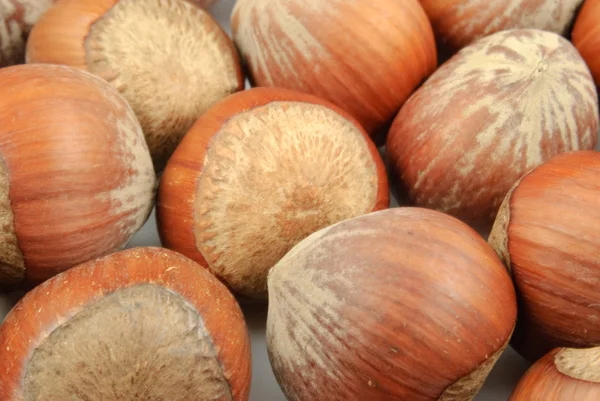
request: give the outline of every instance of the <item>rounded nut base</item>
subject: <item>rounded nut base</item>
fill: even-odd
[[[332,110],[318,105],[298,102],[273,102],[231,117],[214,136],[205,157],[203,170],[197,182],[194,229],[197,247],[213,270],[236,291],[249,296],[266,297],[266,281],[268,270],[298,242],[311,233],[336,222],[370,212],[376,205],[379,186],[377,167],[365,137],[355,125]]]
[[[227,381],[224,377],[215,348],[200,316],[181,296],[158,286],[145,284],[123,289],[108,295],[71,318],[68,323],[56,328],[33,352],[27,364],[24,380],[25,401],[45,400],[50,401],[62,401],[70,399],[76,394],[78,398],[93,401],[142,399],[178,401],[232,400],[232,396]]]

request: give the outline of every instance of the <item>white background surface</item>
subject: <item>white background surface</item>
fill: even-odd
[[[253,373],[251,397],[250,401],[286,401],[275,380],[268,360],[264,338],[264,332],[266,320],[266,306],[258,305],[244,307],[247,323],[252,339],[253,365]],[[529,365],[511,349],[509,348],[498,362],[487,381],[482,391],[475,401],[506,401],[515,385]],[[142,246],[160,246],[153,213],[148,221],[139,233],[133,238],[127,247]],[[211,9],[212,13],[227,31],[230,32],[229,19],[234,0],[221,0]],[[16,300],[12,297],[0,295],[0,321]],[[318,401],[329,401],[327,400],[314,400]]]

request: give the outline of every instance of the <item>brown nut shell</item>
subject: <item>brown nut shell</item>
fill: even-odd
[[[156,182],[155,174],[141,128],[133,112],[125,100],[106,82],[90,74],[67,67],[52,65],[20,65],[0,69],[0,284],[37,283],[75,265],[121,249],[146,221],[153,205]]]
[[[392,170],[401,192],[405,190],[412,205],[435,209],[452,215],[483,231],[489,231],[504,197],[517,180],[529,171],[555,155],[573,150],[593,149],[597,141],[599,121],[598,112],[598,97],[594,83],[586,64],[573,46],[558,34],[537,30],[527,29],[500,32],[489,36],[463,49],[437,70],[403,107],[392,125],[387,141],[387,150]]]
[[[490,243],[511,271],[519,297],[519,319],[512,344],[514,348],[529,360],[534,361],[553,349],[559,347],[588,347],[600,345],[600,295],[597,290],[600,283],[600,263],[597,256],[597,250],[600,246],[597,231],[600,219],[600,154],[593,151],[580,151],[560,155],[543,164],[525,176],[506,197],[489,239]]]
[[[477,233],[456,219],[436,211],[414,208],[393,208],[344,221],[315,233],[298,244],[269,273],[269,306],[267,326],[268,350],[275,374],[287,397],[297,401],[327,400],[420,401],[464,401],[473,399],[508,342],[515,324],[517,308],[514,289],[509,276],[493,251]]]
[[[508,401],[597,401],[600,397],[600,348],[580,349],[560,348],[552,351],[539,360],[530,368],[519,382]]]
[[[231,40],[208,12],[184,0],[63,0],[54,6],[41,18],[32,31],[27,46],[27,62],[63,64],[91,72],[106,80],[118,89],[134,110],[142,126],[157,171],[161,171],[169,157],[187,130],[211,105],[230,94],[243,89],[244,80],[237,52]]]
[[[417,0],[390,1],[386,0],[311,0],[238,0],[232,14],[233,37],[245,61],[253,84],[257,86],[280,87],[312,94],[332,102],[352,114],[371,135],[391,121],[401,106],[421,82],[436,69],[437,59],[434,36],[426,14]]]
[[[490,0],[472,0],[468,1],[460,0],[419,0],[431,21],[439,44],[451,51],[459,50],[479,39],[500,31],[514,29],[538,29],[564,35],[568,34],[576,15],[583,0]]]
[[[209,269],[222,279],[237,293],[258,298],[266,298],[266,277],[269,269],[297,243],[312,232],[341,220],[389,207],[389,192],[384,165],[374,144],[356,121],[336,106],[313,96],[281,89],[256,88],[230,96],[204,114],[186,135],[166,167],[159,189],[157,212],[159,232],[164,245],[188,256]]]
[[[0,328],[0,398],[4,401],[28,401],[32,400],[59,401],[78,398],[93,401],[147,399],[179,401],[198,401],[211,400],[248,401],[250,379],[250,342],[242,313],[234,298],[220,282],[192,261],[172,251],[155,248],[138,248],[120,252],[76,267],[49,280],[30,292],[13,308]]]
[[[596,0],[586,0],[583,5],[574,25],[572,35],[572,41],[588,65],[595,80],[596,85],[600,87],[600,24],[597,23],[600,18],[600,1]]]

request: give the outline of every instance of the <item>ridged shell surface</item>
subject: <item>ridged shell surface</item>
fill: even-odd
[[[388,138],[388,149],[394,171],[412,202],[419,206],[437,209],[478,225],[489,226],[507,192],[522,175],[557,154],[572,150],[591,149],[596,145],[598,128],[598,99],[594,83],[587,66],[573,46],[558,34],[537,30],[510,30],[489,36],[464,49],[441,67],[407,102],[395,120]]]

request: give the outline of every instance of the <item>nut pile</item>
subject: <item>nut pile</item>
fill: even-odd
[[[600,0],[397,1],[375,0],[237,0],[231,12],[231,37],[210,13],[211,0],[0,0],[0,292],[21,297],[0,326],[0,401],[63,400],[249,401],[252,372],[250,337],[243,313],[246,303],[267,306],[266,341],[273,372],[287,399],[297,401],[470,401],[476,397],[502,353],[510,346],[532,364],[511,395],[511,401],[587,401],[600,400],[600,154],[595,150],[599,131],[600,39]],[[125,248],[154,210],[161,245]]]

